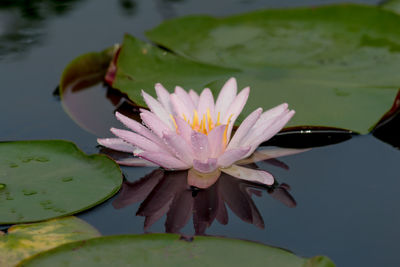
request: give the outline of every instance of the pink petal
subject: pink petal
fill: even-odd
[[[174,129],[174,127],[168,113],[162,105],[155,99],[144,91],[142,89],[142,96],[147,105],[152,112],[161,120],[171,129]]]
[[[170,95],[169,93],[162,84],[158,83],[155,86],[157,97],[158,100],[164,108],[169,114],[172,114],[172,109],[170,101]]]
[[[230,175],[240,179],[255,182],[257,182],[268,185],[272,185],[274,182],[274,177],[269,173],[263,170],[261,170],[251,169],[235,165],[233,165],[229,168],[222,169],[220,170]]]
[[[133,153],[135,146],[132,145],[128,143],[121,139],[117,138],[98,138],[97,141],[99,144],[105,147],[115,150],[129,153]]]
[[[243,148],[238,148],[227,150],[219,157],[218,158],[218,166],[223,167],[228,167],[230,166],[237,161],[241,159],[247,154],[250,149],[250,147],[247,147]]]
[[[172,156],[172,155],[160,152],[146,151],[143,152],[137,155],[138,156],[144,159],[154,163],[168,170],[184,170],[190,168],[191,166]]]
[[[120,138],[129,143],[145,151],[164,151],[159,146],[150,140],[140,135],[130,131],[113,128],[111,128],[111,132]]]
[[[223,118],[222,123],[227,123],[228,118],[233,114],[232,118],[234,117],[238,117],[246,103],[250,92],[250,88],[248,87],[246,87],[236,96],[234,100],[231,104],[227,109]]]
[[[120,159],[115,161],[120,165],[126,166],[143,167],[155,167],[160,166],[141,158],[126,158],[124,159]]]
[[[262,112],[262,108],[258,108],[249,115],[241,124],[235,133],[233,137],[229,143],[228,148],[235,148],[239,146],[242,140],[253,126],[259,118]]]
[[[261,115],[259,120],[257,121],[244,139],[251,140],[252,140],[257,136],[258,136],[264,132],[266,128],[269,128],[278,118],[282,118],[288,111],[288,104],[284,103],[266,111]]]
[[[229,123],[227,134],[227,140],[230,140],[231,132],[235,122],[237,118],[240,114],[244,107],[247,101],[250,92],[250,88],[246,87],[238,94],[233,102],[229,107],[226,113],[222,122],[222,123],[227,124],[228,122],[229,117],[232,115],[231,119]]]
[[[219,94],[216,102],[215,109],[216,114],[220,113],[222,117],[227,113],[225,113],[228,109],[228,108],[234,100],[236,96],[237,92],[237,84],[236,79],[232,77],[225,83],[221,90]]]
[[[184,103],[181,99],[177,94],[174,93],[170,95],[170,100],[172,107],[173,111],[174,111],[176,116],[183,117],[184,114],[188,120],[192,120],[193,114],[193,109],[191,109],[187,106]]]
[[[210,173],[216,170],[217,168],[217,159],[213,158],[208,158],[206,162],[203,162],[196,159],[193,160],[193,168],[198,171],[202,173]]]
[[[176,157],[180,159],[182,161],[189,165],[191,165],[193,161],[193,156],[192,151],[190,146],[185,140],[183,137],[175,133],[164,133],[163,138],[163,139],[169,148],[174,152]]]
[[[268,140],[282,129],[293,116],[295,113],[294,109],[285,114],[281,117],[277,118],[275,122],[259,136],[251,143],[247,144],[252,146],[252,149],[250,150],[248,155],[249,155],[254,152],[255,149],[262,143]]]
[[[210,131],[208,135],[209,151],[210,157],[215,158],[217,158],[222,153],[225,148],[225,146],[223,142],[224,133],[225,131],[226,125],[219,125]]]
[[[191,138],[191,145],[193,153],[195,158],[203,161],[207,159],[210,155],[209,150],[208,138],[207,135],[198,132],[192,131]]]
[[[162,121],[158,118],[155,114],[148,111],[142,111],[142,114],[141,112],[140,116],[144,124],[153,132],[159,137],[162,138],[163,132],[170,131],[175,131],[175,126],[173,130],[172,130]]]
[[[159,137],[154,134],[147,128],[141,124],[134,120],[129,118],[118,112],[116,112],[116,118],[120,121],[127,127],[133,131],[143,136],[157,144],[161,147],[165,147],[165,146]]]
[[[174,118],[177,125],[179,135],[180,135],[187,141],[185,142],[191,143],[191,136],[193,131],[192,129],[187,122],[180,117],[179,116],[175,116]]]
[[[187,182],[190,186],[194,186],[203,189],[207,188],[211,186],[217,181],[221,174],[219,170],[216,171],[212,173],[200,173],[194,170],[195,169],[190,169],[188,172]]]
[[[248,158],[246,158],[237,162],[236,164],[243,165],[257,162],[280,157],[301,153],[311,150],[309,149],[299,149],[285,148],[281,148],[277,147],[279,148],[264,148],[257,150]]]
[[[281,114],[286,110],[288,109],[288,105],[287,103],[283,103],[266,111],[260,116],[260,120],[256,123],[259,125],[265,124],[268,121],[272,120]]]
[[[208,88],[207,88],[203,90],[200,96],[198,107],[199,120],[203,119],[203,115],[206,115],[207,110],[209,110],[213,121],[216,121],[215,112],[214,99],[211,90]]]
[[[189,96],[191,97],[192,101],[196,108],[198,106],[199,100],[199,96],[195,91],[191,89],[189,92]]]
[[[180,98],[183,103],[188,109],[192,111],[195,109],[196,109],[192,100],[188,93],[181,87],[180,86],[176,86],[175,89],[175,94]],[[188,113],[187,115],[189,115]]]

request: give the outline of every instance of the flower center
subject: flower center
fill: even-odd
[[[218,112],[217,119],[217,120],[214,124],[209,108],[203,116],[201,120],[199,120],[199,116],[197,111],[196,108],[193,112],[193,117],[191,122],[189,118],[187,118],[185,114],[182,114],[183,119],[186,121],[193,130],[204,134],[207,135],[211,130],[220,125],[221,125],[220,118],[220,112]],[[223,141],[226,146],[227,143],[227,133],[229,124],[233,114],[231,114],[226,123],[224,132]],[[175,126],[177,133],[178,131],[178,127],[174,118],[170,113],[170,116]]]
[[[215,124],[213,121],[209,109],[207,109],[206,113],[205,113],[201,119],[202,120],[199,120],[199,116],[197,110],[193,110],[193,117],[192,122],[184,115],[186,114],[182,114],[183,119],[190,125],[192,129],[198,132],[208,135],[208,134],[211,130],[217,126],[221,125],[220,120],[220,111],[218,114],[217,121]]]

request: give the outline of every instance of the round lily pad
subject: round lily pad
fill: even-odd
[[[177,85],[199,91],[206,87],[210,87],[216,95],[225,81],[230,77],[236,77],[240,88],[251,86],[251,94],[239,121],[259,106],[267,109],[286,101],[297,113],[287,126],[311,126],[316,127],[325,126],[350,130],[361,133],[368,133],[391,107],[400,86],[400,77],[395,70],[400,68],[400,16],[381,8],[361,5],[338,5],[320,7],[274,10],[263,10],[221,18],[216,18],[209,16],[189,16],[166,21],[147,33],[148,38],[168,51],[126,35],[116,63],[117,71],[112,86],[127,94],[131,99],[140,105],[144,104],[140,94],[141,88],[154,95],[154,83],[159,82],[171,90]]]
[[[193,241],[180,240],[179,235],[169,234],[148,234],[146,235],[128,235],[101,237],[83,241],[66,244],[35,256],[22,262],[19,266],[58,266],[62,264],[66,266],[141,266],[202,266],[234,266],[249,265],[253,266],[274,267],[301,267],[306,266],[331,267],[335,266],[329,258],[320,256],[309,259],[301,258],[285,250],[252,242],[225,238],[196,236]]]
[[[0,224],[9,224],[39,221],[72,214],[88,209],[106,200],[118,191],[122,183],[122,175],[118,165],[105,155],[86,155],[70,142],[58,140],[50,141],[28,141],[0,142],[0,182],[3,186],[0,190]]]
[[[87,239],[100,236],[100,233],[90,225],[75,217],[72,216],[68,217],[56,219],[48,221],[30,224],[23,224],[10,227],[7,234],[0,235],[0,266],[5,267],[10,267],[14,266],[22,260],[40,252],[45,251],[66,243]]]

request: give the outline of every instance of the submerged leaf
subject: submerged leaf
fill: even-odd
[[[31,224],[26,224],[14,226],[8,229],[8,234],[1,236],[2,232],[0,230],[0,266],[5,267],[10,267],[15,265],[22,260],[40,252],[45,251],[66,243],[87,239],[100,236],[99,232],[89,224],[75,217],[66,217],[64,218],[51,220],[49,221]]]

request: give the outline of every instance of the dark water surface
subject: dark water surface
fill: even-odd
[[[279,182],[290,185],[290,193],[297,202],[297,207],[291,208],[274,198],[272,194],[252,195],[253,201],[264,221],[265,230],[242,220],[228,207],[228,225],[222,225],[215,220],[205,234],[247,239],[285,248],[301,256],[327,255],[339,266],[399,266],[398,252],[400,235],[399,193],[400,181],[398,171],[400,156],[399,150],[375,138],[371,135],[355,137],[339,144],[315,148],[310,151],[280,159],[287,165],[261,163],[260,167],[272,172]],[[161,1],[144,1],[74,0],[60,4],[55,1],[32,1],[32,6],[18,5],[23,1],[0,1],[0,77],[2,92],[0,99],[0,141],[35,139],[66,139],[74,142],[87,153],[97,153],[96,135],[84,130],[67,115],[57,97],[52,96],[64,68],[74,57],[87,52],[100,50],[122,40],[125,31],[145,40],[144,31],[158,25],[163,19],[189,14],[204,13],[214,15],[226,15],[263,8],[336,3],[345,1],[294,1],[286,0],[254,1],[250,0],[234,1]],[[112,205],[119,195],[107,202],[84,213],[79,216],[92,224],[104,234],[143,233],[144,217],[135,216],[140,203],[133,203],[117,210]],[[151,172],[151,168],[126,168],[122,169],[128,181],[134,181]],[[146,231],[151,232],[165,232],[164,216]],[[191,218],[187,225],[182,229],[182,233],[194,234]],[[377,1],[351,1],[361,3],[377,4]],[[93,106],[103,103],[98,99],[93,99]],[[99,92],[106,94],[106,89],[98,87]]]

